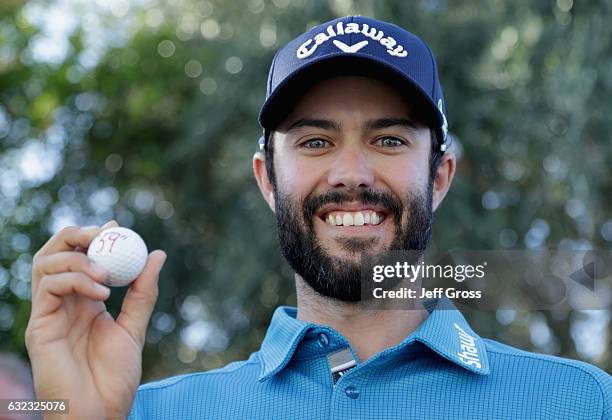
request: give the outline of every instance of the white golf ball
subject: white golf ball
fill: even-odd
[[[137,233],[130,229],[121,227],[113,227],[100,232],[89,245],[87,255],[93,262],[108,271],[109,275],[104,283],[109,286],[119,287],[127,285],[136,279],[142,271],[146,263],[148,255],[148,251],[146,245],[141,237]]]

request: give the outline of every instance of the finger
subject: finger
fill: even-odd
[[[146,329],[158,295],[158,282],[159,274],[166,259],[166,253],[160,250],[156,250],[150,254],[146,265],[142,273],[132,284],[128,290],[122,306],[121,312],[117,319],[117,323],[125,329],[140,346],[143,346]]]
[[[37,255],[45,255],[57,252],[66,251],[70,251],[76,248],[76,247],[87,248],[91,242],[99,232],[105,229],[118,226],[117,222],[112,220],[99,228],[92,228],[84,229],[77,226],[72,226],[64,228],[50,238],[44,246],[38,251]]]
[[[83,273],[77,272],[67,273],[49,275],[45,276],[40,280],[39,289],[33,297],[32,308],[32,318],[45,316],[57,310],[62,303],[62,299],[67,295],[76,294],[97,301],[101,301],[107,299],[110,294],[110,289]]]
[[[41,259],[48,255],[51,255],[57,252],[68,251],[75,249],[86,249],[99,232],[110,227],[117,226],[117,224],[113,219],[100,228],[90,228],[68,227],[63,229],[51,237],[47,243],[41,247],[34,257],[32,269],[32,284],[33,290],[36,288],[38,281],[45,273],[39,269]]]
[[[32,283],[32,289],[34,294],[38,286],[38,279],[47,275],[64,273],[69,272],[80,272],[85,273],[99,282],[101,282],[108,277],[108,272],[101,267],[97,265],[84,254],[77,252],[64,251],[38,257],[36,263],[35,269],[39,275],[33,276]]]

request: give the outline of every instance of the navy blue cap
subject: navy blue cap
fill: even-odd
[[[317,26],[288,43],[276,53],[269,72],[266,98],[259,115],[259,123],[264,129],[264,134],[259,143],[260,150],[264,149],[271,130],[287,116],[295,99],[304,94],[312,83],[337,75],[360,75],[378,78],[392,85],[397,91],[410,97],[411,102],[424,117],[428,126],[434,130],[440,151],[444,152],[450,145],[450,138],[447,134],[447,120],[445,114],[445,102],[438,75],[435,59],[431,50],[425,42],[415,35],[396,25],[371,18],[360,16],[346,16]]]

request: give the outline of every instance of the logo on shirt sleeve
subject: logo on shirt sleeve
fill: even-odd
[[[476,344],[476,339],[471,335],[466,332],[456,323],[454,323],[454,327],[458,330],[458,332],[460,343],[460,347],[462,351],[457,353],[459,360],[468,366],[473,365],[478,368],[482,368],[482,366],[478,352]]]

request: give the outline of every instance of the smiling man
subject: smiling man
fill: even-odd
[[[260,350],[246,361],[203,375],[189,375],[141,387],[134,406],[135,418],[172,414],[170,395],[182,395],[180,406],[198,398],[192,413],[212,418],[413,419],[521,419],[532,418],[599,419],[612,417],[612,380],[605,372],[584,363],[529,353],[478,336],[448,299],[416,302],[404,310],[380,307],[371,311],[362,298],[362,258],[383,257],[391,251],[408,250],[422,255],[431,237],[432,215],[448,191],[455,172],[456,158],[449,150],[445,104],[433,55],[427,45],[414,35],[394,25],[364,17],[347,17],[319,25],[289,43],[276,54],[269,73],[266,101],[259,115],[264,132],[253,160],[254,172],[262,195],[276,216],[281,250],[295,272],[298,308],[278,307]]]
[[[362,295],[361,266],[364,257],[380,257],[397,250],[409,250],[422,256],[431,237],[432,217],[450,187],[457,163],[449,148],[444,100],[432,51],[421,39],[397,26],[370,18],[349,16],[323,24],[294,39],[276,54],[269,73],[266,101],[259,116],[264,132],[253,160],[254,175],[264,198],[276,216],[281,250],[295,272],[298,308],[278,307],[260,349],[247,359],[217,370],[175,377],[138,387],[143,337],[155,299],[157,277],[164,257],[158,250],[151,255],[143,275],[131,287],[117,322],[102,315],[100,323],[86,321],[105,311],[101,302],[109,295],[88,286],[103,281],[104,275],[74,260],[68,265],[69,249],[87,243],[98,232],[75,229],[57,234],[38,254],[34,272],[83,271],[83,286],[71,285],[68,272],[61,279],[43,281],[35,273],[33,311],[28,330],[28,343],[39,398],[69,398],[74,415],[89,413],[107,419],[129,414],[130,418],[283,419],[612,419],[612,379],[606,372],[586,363],[522,351],[478,336],[448,299],[416,300],[410,308],[368,308]],[[54,322],[49,307],[58,308],[69,293],[77,304]],[[98,343],[116,350],[112,359],[102,351],[86,351]],[[53,374],[58,365],[72,367],[63,375]]]

